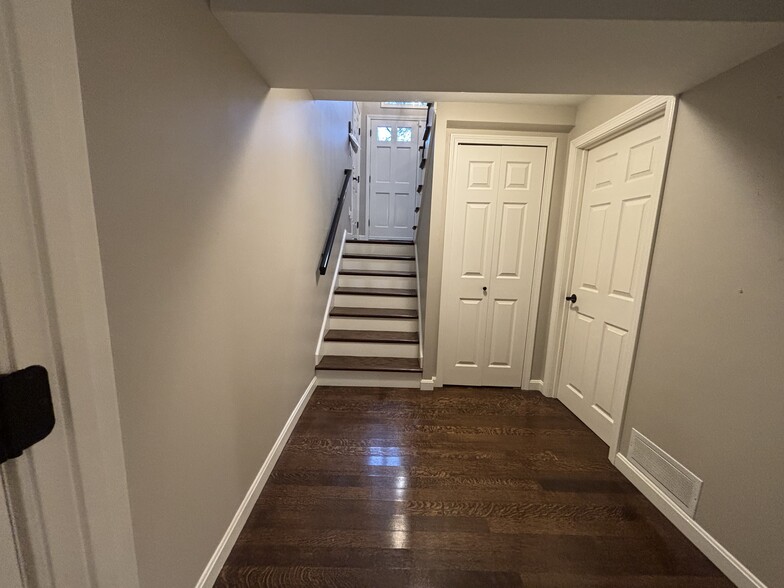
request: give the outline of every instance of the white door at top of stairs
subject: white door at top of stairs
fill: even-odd
[[[448,384],[520,387],[523,379],[526,350],[532,306],[536,306],[540,277],[537,273],[537,247],[542,245],[545,230],[540,230],[541,215],[546,188],[547,146],[475,144],[457,144],[448,197],[448,239],[444,256],[442,313],[439,341],[443,348],[443,383]]]
[[[372,238],[382,238],[408,240],[413,238],[415,221],[417,166],[417,158],[421,119],[399,119],[370,117],[368,201],[368,235]]]

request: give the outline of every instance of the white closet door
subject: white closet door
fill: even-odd
[[[454,209],[451,241],[444,253],[445,267],[443,296],[447,297],[446,315],[441,318],[443,326],[439,344],[446,347],[447,364],[444,373],[446,384],[481,385],[485,356],[487,289],[490,281],[501,150],[499,146],[458,145],[453,188],[448,205]]]
[[[445,308],[439,342],[444,348],[445,366],[443,372],[444,384],[511,386],[521,386],[526,336],[544,175],[546,149],[541,147],[521,147],[462,144],[458,146],[448,205],[451,209],[451,238],[445,253],[443,288]]]
[[[525,345],[534,276],[534,269],[545,168],[546,147],[505,146],[501,147],[498,188],[496,197],[492,268],[488,290],[488,311],[484,366],[482,384],[490,386],[521,386]]]
[[[639,301],[643,293],[666,155],[665,122],[663,116],[589,151],[586,166],[571,292],[578,298],[570,306],[557,394],[559,399],[606,442],[610,443],[614,422],[622,413],[631,365],[634,342],[630,333],[639,312]]]

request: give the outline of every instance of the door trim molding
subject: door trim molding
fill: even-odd
[[[629,374],[625,387],[627,399],[632,376],[649,273],[657,231],[659,215],[666,177],[678,98],[671,96],[653,96],[586,133],[572,140],[570,144],[556,270],[551,308],[549,333],[545,367],[544,395],[557,398],[559,372],[561,364],[566,327],[567,309],[565,299],[572,276],[576,250],[581,202],[588,151],[642,125],[661,117],[665,118],[665,160],[661,184],[659,190],[651,243],[644,266],[645,274],[643,293],[637,305],[631,331],[633,345]],[[623,409],[613,426],[609,457],[613,460],[617,450],[626,409],[626,398]]]
[[[368,222],[370,215],[370,193],[371,189],[370,180],[370,158],[372,149],[370,132],[372,128],[372,120],[415,120],[421,123],[426,122],[426,117],[413,115],[419,110],[412,109],[412,116],[396,114],[392,115],[376,114],[369,114],[365,115],[365,128],[362,132],[362,136],[365,140],[365,146],[363,158],[365,169],[365,178],[363,178],[363,184],[365,187],[365,195],[363,199],[360,193],[360,202],[364,201],[364,210],[365,214],[363,219],[361,219],[364,224],[362,233],[366,239],[371,239]],[[417,138],[415,144],[419,145],[421,127],[418,124],[417,131]]]
[[[452,133],[449,145],[447,177],[445,189],[446,200],[445,202],[446,214],[444,236],[444,252],[452,241],[454,218],[454,210],[449,206],[456,168],[457,146],[462,143],[535,147],[546,147],[545,165],[535,254],[530,306],[528,316],[528,326],[525,338],[525,352],[522,377],[519,387],[523,389],[527,388],[531,379],[533,352],[543,273],[545,248],[555,169],[555,162],[558,138],[554,136],[533,136],[484,134],[480,131],[476,133]],[[437,351],[437,364],[436,377],[437,381],[444,382],[445,346],[440,344]],[[439,316],[446,316],[446,298],[443,288],[444,278],[449,264],[443,263],[441,270],[442,293],[439,303]],[[445,340],[443,330],[447,322],[442,320],[439,323],[439,341]]]

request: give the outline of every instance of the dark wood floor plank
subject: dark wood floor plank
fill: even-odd
[[[607,461],[607,447],[559,402],[531,391],[471,388],[445,388],[429,392],[396,389],[328,387],[316,389],[278,461],[216,583],[219,587],[308,586],[384,588],[388,586],[469,587],[499,586],[520,587],[728,587],[732,584]]]

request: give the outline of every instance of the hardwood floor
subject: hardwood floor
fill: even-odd
[[[385,388],[319,387],[314,393],[215,584],[220,587],[478,587],[721,587],[733,585],[608,462],[607,447],[558,401],[520,390],[448,387],[431,392]]]

